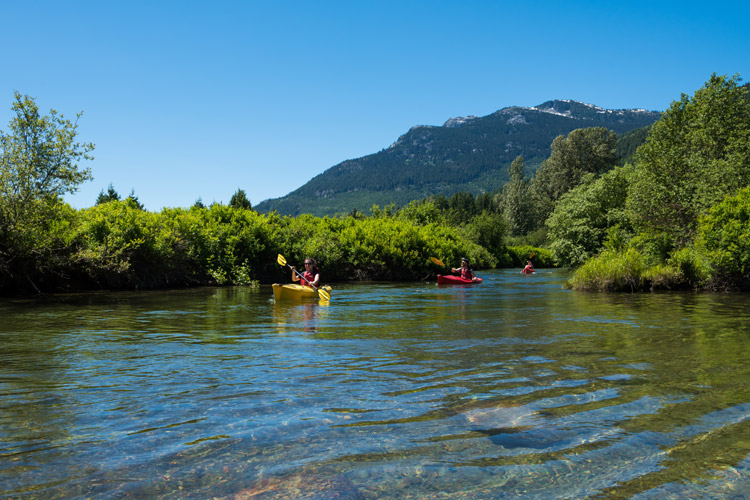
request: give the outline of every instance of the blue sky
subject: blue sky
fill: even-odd
[[[7,131],[14,90],[34,97],[44,114],[53,108],[71,118],[80,110],[79,139],[96,143],[95,160],[87,163],[95,178],[65,199],[78,209],[93,205],[99,192],[111,183],[122,196],[133,190],[148,210],[190,206],[197,200],[226,203],[238,188],[244,189],[253,204],[286,194],[333,165],[386,148],[413,125],[439,125],[454,116],[486,115],[507,106],[533,106],[552,99],[574,99],[608,108],[665,109],[683,93],[693,94],[713,72],[750,78],[750,8],[747,2],[569,2],[439,1],[319,2],[190,1],[68,2],[62,1],[0,1],[2,44],[0,55],[0,129]]]

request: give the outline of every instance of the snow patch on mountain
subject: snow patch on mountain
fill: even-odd
[[[460,127],[465,125],[469,122],[478,118],[479,117],[472,115],[462,117],[457,117],[448,119],[443,125],[443,127],[450,128],[455,128]]]

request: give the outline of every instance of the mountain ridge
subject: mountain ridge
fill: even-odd
[[[661,112],[638,109],[607,109],[573,100],[552,100],[533,107],[510,106],[483,117],[467,116],[450,118],[442,125],[414,125],[389,146],[376,153],[344,161],[327,169],[284,197],[261,201],[255,208],[261,212],[276,211],[283,215],[298,215],[305,212],[320,216],[349,212],[354,209],[366,211],[374,204],[385,205],[393,202],[401,206],[411,200],[437,194],[449,195],[460,190],[477,193],[499,189],[507,179],[507,168],[516,156],[523,156],[529,174],[533,173],[549,154],[552,141],[558,135],[565,135],[578,128],[604,126],[618,134],[649,125],[661,117]]]

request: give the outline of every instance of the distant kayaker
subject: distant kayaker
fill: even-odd
[[[320,280],[319,270],[314,259],[310,258],[306,258],[304,263],[305,267],[305,270],[302,274],[302,278],[300,278],[296,272],[294,266],[290,266],[292,270],[292,280],[301,282],[300,284],[304,286],[308,286],[312,285],[318,288]]]
[[[535,270],[531,261],[527,260],[526,267],[525,265],[524,269],[520,272],[526,274],[531,274],[535,272]]]
[[[469,279],[473,281],[477,281],[478,279],[474,274],[472,269],[469,266],[469,262],[467,258],[463,256],[460,268],[452,268],[451,272],[455,274],[460,274],[461,277],[465,279]]]

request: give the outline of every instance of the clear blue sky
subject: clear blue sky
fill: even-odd
[[[227,203],[237,188],[243,188],[254,205],[267,198],[283,196],[336,163],[383,150],[414,125],[440,125],[453,116],[486,115],[507,106],[533,106],[552,99],[574,99],[608,108],[640,108],[664,110],[683,93],[693,94],[714,72],[750,78],[750,8],[747,1],[712,2],[486,1],[439,1],[318,2],[190,1],[67,2],[61,1],[0,1],[0,128],[6,132],[14,90],[34,97],[44,114],[53,108],[69,117],[82,110],[79,139],[96,143],[95,160],[87,163],[95,178],[66,199],[76,208],[88,207],[111,182],[123,197],[133,190],[148,210],[190,206],[197,200]]]

